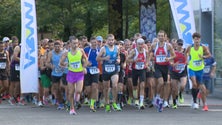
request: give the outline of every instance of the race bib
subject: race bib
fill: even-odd
[[[89,70],[90,74],[94,75],[92,74],[98,74],[99,73],[99,69],[96,67],[89,67]]]
[[[109,72],[114,72],[115,70],[115,65],[105,65],[105,71],[111,73]]]
[[[183,71],[185,69],[185,65],[183,64],[178,64],[175,68],[176,70]]]
[[[71,63],[71,67],[75,69],[76,69],[80,68],[80,64],[82,63],[78,62],[73,62],[75,63]]]
[[[210,68],[211,70],[210,66],[205,66],[203,70],[204,73],[210,73]]]
[[[157,57],[156,55],[156,61],[157,63],[161,63],[166,62],[165,58],[166,60],[166,56],[162,55],[158,55]]]
[[[56,67],[55,70],[56,73],[60,73],[63,72],[62,68],[60,67]]]
[[[20,65],[16,64],[15,66],[15,70],[18,71],[20,70]]]
[[[198,67],[202,65],[202,60],[195,60],[197,61],[193,61],[193,66],[194,66]]]
[[[6,69],[6,62],[1,62],[0,65],[0,69]]]
[[[138,62],[135,64],[135,68],[138,70],[140,70],[144,69],[145,65],[144,62]]]

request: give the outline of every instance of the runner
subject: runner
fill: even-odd
[[[140,109],[144,109],[145,107],[143,101],[144,103],[144,91],[145,85],[146,73],[146,69],[148,66],[149,60],[148,51],[144,49],[144,43],[145,43],[143,39],[142,38],[138,38],[136,42],[136,48],[132,50],[131,51],[129,55],[128,60],[130,62],[132,62],[132,71],[133,89],[133,96],[135,100],[135,104],[139,106],[137,107]],[[139,80],[139,86],[140,92],[139,90],[140,98],[139,96],[140,101],[139,103],[138,96],[138,88],[137,90],[138,78]]]
[[[1,85],[0,91],[0,95],[7,91],[9,86],[8,78],[9,70],[10,63],[9,58],[9,54],[5,49],[4,51],[5,45],[4,47],[4,42],[0,41],[0,87]],[[0,104],[2,100],[0,98]]]
[[[85,68],[87,65],[87,57],[84,51],[84,50],[79,48],[79,42],[77,38],[73,36],[69,38],[70,42],[70,51],[63,54],[60,61],[60,65],[63,67],[67,66],[68,65],[68,71],[66,79],[68,83],[68,98],[70,105],[70,110],[69,114],[71,115],[75,115],[77,114],[74,107],[74,100],[79,104],[80,99],[80,95],[82,91],[83,87],[83,83],[84,77]],[[68,64],[66,64],[65,61],[66,58],[68,58]]]
[[[100,51],[98,47],[97,49],[97,42],[95,37],[92,37],[90,40],[91,46],[85,48],[84,50],[88,58],[87,75],[86,73],[84,83],[86,87],[89,87],[88,93],[91,99],[90,104],[90,109],[92,112],[96,112],[95,105],[95,103],[98,99],[98,88],[99,74],[100,72],[98,66],[98,62],[96,60],[97,55],[99,52]]]
[[[170,64],[172,67],[172,71],[170,72],[171,78],[171,91],[173,99],[173,104],[172,108],[176,109],[177,107],[177,98],[181,104],[184,102],[184,97],[183,99],[182,92],[183,92],[187,82],[187,68],[186,70],[187,59],[184,53],[185,53],[184,49],[182,48],[183,44],[183,40],[182,39],[178,39],[176,42],[177,45],[174,45],[176,50],[175,51],[176,56],[173,61],[172,60]],[[178,96],[178,90],[179,92],[179,99]],[[179,91],[178,87],[179,85],[180,89]]]
[[[114,110],[121,111],[121,108],[117,106],[116,102],[117,100],[117,89],[119,76],[118,75],[118,66],[120,62],[119,52],[118,47],[114,45],[114,43],[115,39],[113,34],[108,34],[107,39],[107,44],[103,47],[102,47],[100,52],[97,57],[97,61],[102,61],[103,63],[103,76],[104,94],[106,106],[105,110],[106,112],[110,112],[111,111],[110,108],[109,94],[110,86],[110,79],[112,83],[112,93],[113,99],[112,108],[113,106]]]
[[[62,98],[60,86],[61,78],[63,74],[63,68],[59,66],[59,61],[63,53],[62,49],[61,51],[61,46],[59,42],[55,42],[54,45],[54,49],[48,53],[48,55],[47,59],[46,64],[48,68],[52,69],[51,76],[52,83],[52,87],[51,89],[52,93],[54,96],[56,100],[57,103],[58,101],[58,105],[57,109],[59,109],[57,110],[64,109],[64,106]]]
[[[163,110],[163,99],[162,99],[164,95],[163,95],[164,93],[163,88],[166,83],[167,85],[168,75],[168,70],[169,60],[170,60],[174,59],[175,55],[174,50],[170,44],[164,41],[165,32],[162,30],[161,29],[158,33],[158,37],[159,41],[152,44],[151,47],[151,54],[154,55],[155,67],[154,65],[155,71],[154,75],[157,80],[157,89],[156,93],[155,104],[157,107],[159,112],[162,112]],[[170,57],[167,56],[169,56],[168,52],[170,52]],[[165,101],[167,101],[166,99]]]
[[[208,111],[208,107],[206,103],[206,88],[204,84],[203,83],[202,74],[203,76],[204,63],[204,59],[207,58],[211,57],[211,55],[207,47],[203,46],[200,41],[201,41],[201,35],[198,33],[194,33],[192,36],[194,43],[194,44],[188,47],[186,51],[186,55],[189,56],[189,66],[188,64],[189,72],[189,77],[191,78],[192,84],[192,90],[193,101],[192,108],[197,109],[199,108],[199,105],[197,103],[197,95],[200,88],[201,91],[202,98],[203,104],[203,109],[204,111]]]

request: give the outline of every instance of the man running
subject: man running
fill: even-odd
[[[111,110],[110,111],[109,97],[110,81],[111,79],[112,85],[112,91],[113,101],[112,105],[114,109],[114,110],[121,111],[121,108],[117,106],[116,102],[117,100],[117,86],[119,77],[118,74],[118,66],[120,62],[120,59],[118,47],[115,45],[114,44],[115,39],[113,34],[108,34],[107,39],[107,44],[103,47],[102,47],[100,52],[97,57],[97,61],[102,61],[103,63],[103,76],[104,94],[106,106],[105,109],[106,112],[110,112]]]
[[[194,43],[194,44],[188,47],[186,51],[186,55],[189,56],[189,62],[188,69],[189,67],[188,73],[189,71],[189,77],[191,78],[192,84],[192,88],[191,93],[192,91],[193,101],[192,108],[197,109],[199,108],[199,105],[197,103],[197,96],[199,89],[200,89],[202,97],[203,105],[203,109],[204,111],[208,111],[208,107],[206,103],[206,88],[204,84],[203,83],[202,74],[203,76],[204,63],[204,59],[211,57],[211,55],[207,47],[202,45],[201,42],[201,35],[198,33],[194,33],[192,36]]]

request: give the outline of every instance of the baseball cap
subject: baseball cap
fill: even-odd
[[[4,37],[2,41],[5,42],[11,40],[7,37]]]
[[[102,36],[98,36],[97,35],[96,40],[102,42],[103,41],[103,37]]]

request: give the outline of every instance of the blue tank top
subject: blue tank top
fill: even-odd
[[[104,57],[109,56],[110,56],[110,60],[106,61],[103,61],[103,73],[106,74],[112,74],[118,72],[118,64],[116,64],[117,59],[118,55],[118,51],[116,46],[114,46],[114,50],[112,51],[111,52],[107,46],[104,46],[105,48],[106,55],[105,53]]]
[[[63,69],[59,66],[59,62],[63,52],[61,51],[58,55],[53,49],[52,54],[52,58],[51,62],[54,67],[52,70],[52,71],[51,75],[54,76],[58,76],[59,77],[63,75]]]
[[[97,74],[99,73],[98,69],[99,71],[98,67],[98,63],[96,59],[97,56],[100,50],[101,49],[96,48],[98,49],[93,49],[90,47],[86,47],[84,50],[88,58],[88,61],[91,62],[92,65],[88,67],[87,68],[87,72],[93,74]]]

